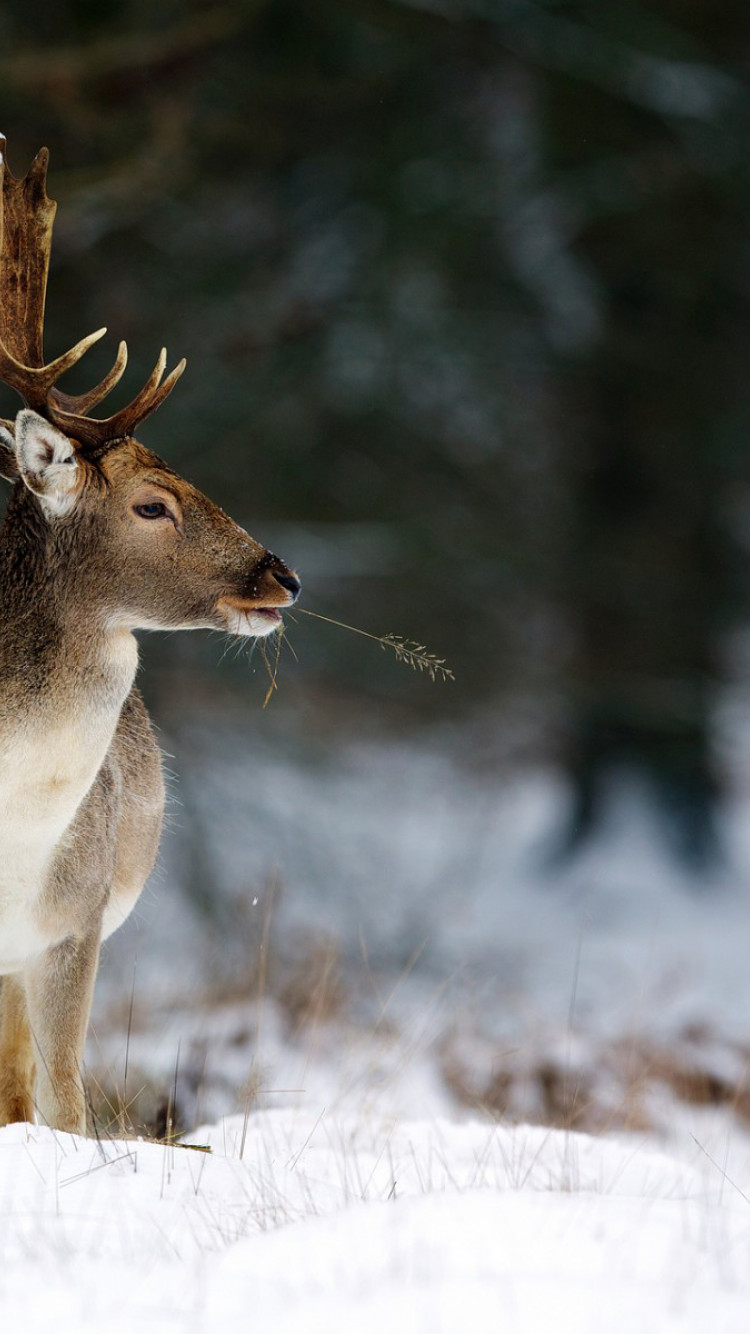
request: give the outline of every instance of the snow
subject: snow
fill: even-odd
[[[743,1331],[750,1318],[750,1100],[748,1096],[750,985],[750,846],[744,789],[724,809],[729,861],[701,885],[670,860],[642,790],[625,778],[613,789],[610,817],[587,847],[566,864],[549,858],[570,797],[559,775],[542,768],[508,778],[464,765],[453,749],[362,742],[329,758],[253,751],[239,725],[214,752],[210,780],[192,791],[195,823],[175,814],[162,869],[132,921],[106,946],[86,1061],[89,1089],[104,1089],[104,1117],[173,1088],[192,1148],[110,1137],[82,1140],[29,1125],[0,1128],[0,1329],[183,1334],[338,1334],[422,1334],[511,1330],[512,1334]],[[190,910],[184,889],[191,863],[211,868],[207,889],[223,905],[224,927]],[[194,774],[208,772],[208,739],[194,733]],[[298,1009],[308,995],[314,999],[312,1018]],[[323,986],[331,959],[332,1000]]]
[[[708,1022],[743,1041],[750,993],[750,846],[746,791],[736,792],[721,811],[728,858],[700,881],[670,855],[647,790],[625,776],[613,782],[608,814],[596,836],[566,864],[553,855],[569,812],[571,792],[561,773],[540,766],[510,772],[475,771],[459,759],[469,742],[341,745],[332,756],[307,758],[260,749],[241,733],[205,734],[197,725],[192,732],[192,761],[199,775],[211,768],[211,783],[191,787],[191,815],[212,879],[211,894],[235,913],[235,926],[242,931],[241,910],[250,906],[262,917],[277,886],[282,886],[273,921],[276,939],[330,939],[349,960],[361,965],[363,941],[370,967],[398,974],[420,950],[420,971],[492,991],[498,1036],[517,1039],[521,1012],[539,1028],[565,1028],[574,990],[575,1010],[587,1028],[612,1035],[630,1024],[635,1009],[658,1011],[662,1033],[670,1036],[687,1025]],[[177,810],[163,850],[167,885],[149,889],[134,919],[112,943],[115,956],[137,950],[141,967],[158,944],[176,907],[171,891],[187,878],[184,859],[193,855],[190,829]]]
[[[693,1097],[704,1097],[697,1071],[750,1121],[750,968],[750,846],[746,780],[736,783],[722,811],[728,858],[700,879],[673,859],[648,793],[626,774],[613,781],[606,817],[594,838],[568,861],[553,858],[572,800],[563,776],[548,767],[506,770],[481,762],[481,739],[471,734],[381,743],[366,739],[325,752],[307,735],[309,750],[263,745],[239,716],[217,731],[189,724],[190,749],[178,758],[190,799],[190,820],[177,809],[165,841],[162,880],[149,886],[133,919],[108,944],[103,955],[89,1064],[122,1072],[134,957],[139,958],[130,1056],[148,1081],[169,1087],[178,1056],[187,1123],[236,1111],[251,1073],[261,1090],[306,1087],[330,1107],[346,1083],[366,1081],[368,1052],[381,1056],[389,1031],[451,1088],[439,1105],[397,1094],[398,1112],[414,1116],[456,1109],[456,1098],[522,1120],[550,1121],[590,1130],[644,1125],[668,1131],[671,1112],[662,1087],[693,1084]],[[330,962],[343,991],[343,1016],[333,1042],[347,1045],[347,1061],[310,1062],[295,1040],[298,1021],[280,1006],[278,976],[300,971],[302,987],[315,994]],[[192,914],[184,887],[196,864],[211,878],[203,899],[222,908],[225,925],[207,931],[207,912]],[[218,978],[245,996],[232,1009],[210,998]],[[265,1019],[260,1018],[261,973],[266,994]],[[571,1079],[582,1105],[569,1108]],[[401,1058],[385,1053],[391,1072]],[[261,1105],[279,1106],[273,1091]]]
[[[600,1331],[743,1331],[747,1328],[750,1272],[750,1204],[696,1145],[666,1154],[644,1140],[579,1136],[569,1132],[446,1120],[394,1121],[367,1115],[283,1110],[225,1119],[190,1136],[213,1151],[135,1141],[83,1140],[38,1127],[12,1126],[0,1129],[0,1313],[3,1328],[144,1332],[331,1334],[341,1331],[441,1334],[456,1331]],[[747,1146],[741,1146],[736,1167],[750,1165]]]

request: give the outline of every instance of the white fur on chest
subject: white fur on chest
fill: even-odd
[[[55,942],[44,931],[38,910],[54,858],[100,769],[113,737],[121,707],[134,676],[136,651],[134,647],[122,661],[113,663],[123,690],[114,690],[108,704],[83,704],[73,713],[57,719],[51,711],[45,719],[21,719],[19,727],[6,724],[0,732],[0,974],[16,971]]]

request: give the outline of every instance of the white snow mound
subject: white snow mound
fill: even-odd
[[[691,1163],[663,1153],[646,1141],[603,1139],[527,1127],[509,1128],[444,1120],[401,1122],[300,1111],[279,1111],[229,1119],[191,1135],[192,1142],[211,1146],[211,1153],[138,1141],[86,1140],[27,1125],[0,1129],[0,1328],[69,1334],[106,1329],[108,1333],[267,1334],[371,1334],[434,1334],[510,1330],[515,1334],[659,1331],[746,1333],[750,1308],[750,1206],[737,1183],[699,1153]]]

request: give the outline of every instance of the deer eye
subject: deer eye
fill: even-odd
[[[146,519],[172,518],[167,506],[161,502],[153,502],[148,504],[134,505],[134,512]]]

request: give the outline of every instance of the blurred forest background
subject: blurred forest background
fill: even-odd
[[[730,767],[733,726],[716,727],[721,704],[746,679],[750,502],[750,7],[742,0],[346,0],[234,0],[208,4],[137,0],[7,0],[0,10],[0,119],[17,176],[43,143],[52,149],[49,191],[60,202],[48,302],[47,352],[53,355],[102,323],[111,331],[80,373],[88,386],[123,336],[132,350],[123,396],[142,381],[164,341],[189,372],[142,438],[302,572],[305,607],[378,633],[402,632],[449,659],[457,683],[438,687],[412,676],[365,641],[300,615],[289,636],[300,663],[284,649],[273,707],[261,712],[267,681],[260,658],[233,660],[204,635],[148,641],[145,689],[168,733],[231,695],[272,745],[276,730],[378,734],[456,728],[476,762],[556,761],[575,785],[566,842],[573,845],[596,823],[611,768],[626,763],[647,776],[675,851],[699,864],[716,852],[715,803]],[[190,807],[190,767],[177,742],[182,800]]]

